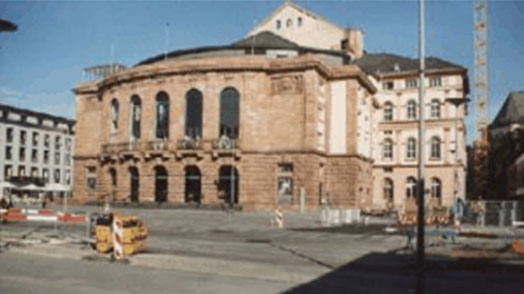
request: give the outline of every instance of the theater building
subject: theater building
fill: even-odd
[[[229,45],[201,47],[176,51],[152,57],[129,68],[111,65],[90,68],[87,72],[95,77],[75,86],[77,116],[75,159],[75,199],[82,202],[93,201],[108,197],[113,201],[208,205],[232,204],[248,210],[283,208],[298,209],[301,195],[305,195],[306,208],[314,208],[323,203],[341,207],[373,208],[385,206],[372,186],[382,181],[373,168],[381,148],[375,137],[382,126],[373,120],[382,112],[381,100],[391,92],[382,90],[383,78],[358,61],[375,55],[365,54],[362,31],[354,28],[342,28],[287,0],[242,39]],[[448,148],[451,140],[446,126],[442,126],[443,147]],[[415,124],[411,121],[397,127],[413,128]],[[398,193],[398,203],[406,198]],[[447,105],[443,113],[449,114]]]

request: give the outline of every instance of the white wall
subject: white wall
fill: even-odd
[[[329,152],[333,154],[344,154],[347,150],[346,146],[347,128],[346,88],[346,81],[336,81],[330,83],[331,91],[331,106],[330,137],[330,148]]]

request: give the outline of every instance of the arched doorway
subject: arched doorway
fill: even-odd
[[[139,200],[139,176],[138,169],[135,167],[131,167],[129,168],[130,178],[130,198],[132,202],[138,202]]]
[[[238,204],[238,178],[239,178],[237,169],[232,166],[228,165],[226,166],[221,166],[219,170],[219,183],[218,187],[219,193],[219,198],[223,200],[226,203],[231,205]]]
[[[187,166],[185,169],[185,203],[196,203],[201,204],[201,174],[199,168],[196,166]]]
[[[167,201],[168,183],[168,175],[166,169],[162,166],[156,166],[154,170],[155,170],[155,202],[160,203],[165,202]]]

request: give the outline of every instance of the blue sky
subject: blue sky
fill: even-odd
[[[19,25],[19,31],[12,33],[0,33],[0,103],[8,104],[70,117],[74,116],[74,96],[70,90],[82,79],[82,68],[114,61],[130,66],[148,57],[164,52],[166,46],[165,29],[168,22],[169,37],[168,48],[172,50],[197,46],[227,44],[242,38],[256,22],[260,22],[284,1],[100,1],[66,1],[42,2],[0,1],[0,18],[7,19]],[[416,1],[380,1],[372,0],[350,1],[296,1],[296,3],[342,26],[361,27],[365,32],[365,49],[370,52],[390,52],[416,58],[418,50],[418,5]],[[509,92],[524,89],[524,1],[490,1],[489,19],[490,85],[490,117],[494,116]],[[440,57],[467,67],[472,81],[473,6],[471,1],[428,1],[426,5],[427,45],[427,54]],[[468,131],[470,140],[473,132],[474,111],[470,111]]]

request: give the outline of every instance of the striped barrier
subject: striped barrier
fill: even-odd
[[[123,225],[123,221],[119,218],[121,217],[114,216],[113,221],[113,255],[116,260],[119,260],[124,258],[123,237],[124,230]]]
[[[284,221],[282,211],[281,213],[280,209],[276,209],[275,212],[274,221],[273,221],[275,226],[278,228],[283,228],[284,226]]]
[[[24,209],[17,208],[5,210],[7,209],[0,209],[0,219],[8,221],[28,221],[51,222],[78,223],[86,223],[88,219],[86,215],[80,214],[60,213],[62,212],[55,213],[50,210]]]

